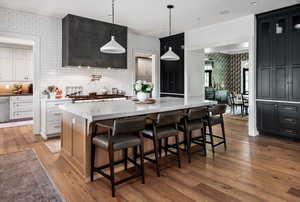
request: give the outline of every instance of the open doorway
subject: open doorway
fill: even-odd
[[[33,81],[34,69],[33,48],[34,42],[30,40],[25,40],[18,38],[12,38],[4,36],[0,36],[0,108],[1,112],[0,117],[0,128],[13,127],[25,125],[33,126]]]
[[[135,63],[134,68],[135,66],[134,77],[134,82],[138,81],[139,80],[144,81],[151,82],[154,86],[151,97],[157,97],[159,94],[159,82],[158,77],[159,79],[158,71],[159,73],[158,67],[158,63],[156,54],[146,53],[135,53],[134,59]]]
[[[248,120],[248,113],[249,103],[248,99],[249,89],[249,45],[248,41],[243,43],[235,44],[230,44],[222,46],[207,48],[204,50],[205,54],[205,64],[204,68],[205,84],[205,99],[210,100],[215,100],[219,103],[227,104],[227,115],[235,119]]]

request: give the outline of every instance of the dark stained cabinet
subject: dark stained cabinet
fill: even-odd
[[[62,29],[63,33],[62,40],[63,43],[62,48],[62,65],[71,67],[74,66],[85,66],[105,68],[109,67],[114,68],[127,68],[127,54],[106,54],[100,52],[100,48],[108,42],[109,42],[112,34],[114,34],[117,41],[127,50],[127,27],[122,26],[104,22],[82,17],[68,14],[62,21]]]
[[[298,88],[300,81],[299,73],[300,61],[300,26],[298,30],[295,25],[300,24],[300,5],[295,6],[266,13],[257,16],[257,98],[261,99],[289,101],[300,101],[300,89]]]
[[[275,102],[267,102],[261,101],[257,103],[257,127],[260,133],[270,134],[274,135],[290,137],[300,139],[300,104],[295,104]]]
[[[293,6],[266,13],[257,15],[257,98],[270,101],[261,101],[257,102],[257,129],[262,133],[285,136],[289,137],[300,138],[300,5]],[[274,102],[275,100],[280,102]]]
[[[180,57],[180,61],[162,61],[161,59],[160,65],[161,73],[160,78],[161,76],[160,82],[161,80],[161,94],[162,96],[167,95],[169,96],[173,94],[175,96],[179,96],[179,97],[184,95],[184,33],[180,34],[174,35],[168,37],[162,38],[160,40],[161,51],[161,55],[162,55],[168,51],[169,47],[172,47],[173,51]]]

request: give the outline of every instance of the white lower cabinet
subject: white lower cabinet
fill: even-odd
[[[33,116],[33,96],[11,96],[10,99],[10,120],[21,119],[32,118]]]
[[[72,101],[69,99],[58,100],[45,99],[43,99],[41,105],[41,135],[45,140],[51,137],[53,137],[60,136],[61,130],[62,113],[60,109],[59,110],[59,106]]]

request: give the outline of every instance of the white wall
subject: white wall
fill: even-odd
[[[195,51],[185,50],[185,98],[195,96],[200,97],[203,99],[205,98],[204,91],[204,69],[204,62],[205,54],[203,49],[199,51]]]
[[[249,135],[254,136],[258,134],[256,127],[256,105],[255,98],[256,100],[255,70],[256,72],[255,63],[255,18],[254,14],[244,17],[233,20],[213,25],[192,30],[185,32],[185,49],[186,57],[185,55],[187,61],[195,57],[191,54],[193,53],[201,51],[205,48],[209,48],[231,44],[235,44],[245,42],[249,42],[249,107]],[[195,77],[194,74],[195,70],[193,70],[195,67],[187,62],[185,65],[185,70],[188,74],[185,75],[185,81],[187,96],[192,95],[196,86],[204,86],[204,77],[199,74],[199,77]],[[197,58],[201,59],[201,55]],[[201,73],[204,74],[204,73],[201,69]],[[205,87],[202,87],[203,92]]]
[[[36,58],[35,62],[38,71],[35,71],[35,92],[40,92],[49,85],[53,85],[54,84],[62,88],[69,85],[82,85],[86,92],[94,89],[98,89],[104,86],[108,88],[116,87],[125,90],[129,95],[133,92],[132,88],[134,79],[134,54],[138,51],[142,51],[151,52],[159,57],[160,44],[158,39],[154,38],[137,35],[129,31],[128,36],[128,68],[125,70],[114,70],[100,69],[96,70],[78,69],[74,70],[64,69],[61,68],[62,58],[62,28],[61,19],[17,11],[0,7],[0,36],[4,35],[7,37],[25,38],[24,39],[35,41],[34,50]],[[39,133],[39,119],[40,115],[39,100],[39,95],[35,97],[35,106],[37,106],[35,110],[35,133]],[[88,76],[95,72],[103,74],[104,79],[95,84],[90,84]],[[159,70],[159,64],[157,66]]]

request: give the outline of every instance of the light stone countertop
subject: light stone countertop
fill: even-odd
[[[76,115],[86,119],[89,121],[105,120],[133,116],[162,112],[176,110],[185,109],[194,107],[207,106],[217,104],[217,101],[200,100],[202,99],[199,97],[192,97],[185,99],[183,98],[165,97],[157,99],[156,104],[137,104],[133,101],[129,100],[103,101],[89,102],[69,103],[59,106],[62,110]]]

